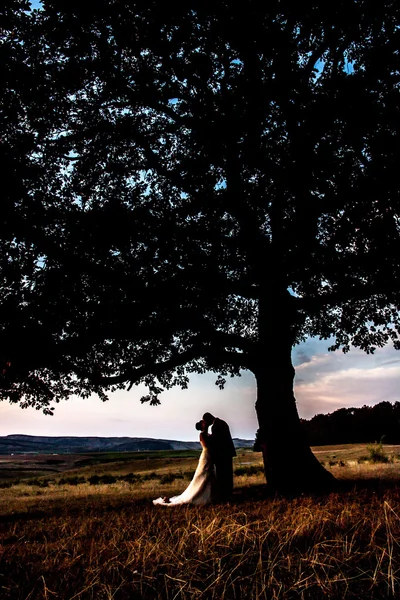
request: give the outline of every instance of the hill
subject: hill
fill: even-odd
[[[20,434],[12,434],[5,436],[0,436],[0,454],[35,453],[48,454],[113,451],[143,451],[166,450],[196,450],[201,448],[199,442],[156,439],[150,438],[126,437],[92,437],[58,436],[35,436]],[[255,443],[251,440],[243,440],[234,438],[235,447],[251,448]]]

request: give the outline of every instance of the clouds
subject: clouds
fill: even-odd
[[[296,369],[295,390],[300,417],[310,418],[316,414],[331,412],[342,407],[359,407],[365,405],[373,405],[384,400],[394,402],[400,399],[399,387],[400,379],[400,356],[390,345],[378,350],[374,355],[368,355],[358,349],[352,349],[347,355],[339,351],[332,353],[326,351],[329,343],[312,340],[311,344],[315,353],[310,358],[307,362],[301,361],[301,356],[305,353],[304,349],[298,348],[300,356],[299,363]]]
[[[305,351],[301,349],[297,349],[294,354],[293,360],[294,364],[294,366],[299,365],[303,365],[308,363],[312,361],[312,357],[308,355]]]

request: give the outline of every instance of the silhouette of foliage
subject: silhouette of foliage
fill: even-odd
[[[379,441],[391,444],[400,444],[400,402],[391,403],[382,401],[374,406],[365,406],[358,408],[342,408],[327,414],[318,414],[309,420],[301,419],[303,428],[311,445],[330,445]]]
[[[374,443],[376,444],[371,444],[367,446],[367,448],[371,462],[376,463],[387,463],[389,462],[389,458],[384,451],[382,443]]]
[[[292,346],[307,336],[335,337],[331,347],[347,351],[351,344],[370,352],[391,340],[399,348],[399,126],[399,4],[386,0],[374,4],[358,0],[336,3],[273,1],[266,3],[189,2],[183,3],[99,1],[95,6],[57,0],[45,3],[42,11],[28,12],[26,2],[15,0],[2,8],[1,45],[5,76],[2,81],[2,161],[4,165],[0,266],[2,286],[0,340],[0,391],[3,398],[52,413],[54,403],[75,394],[84,398],[96,392],[105,401],[108,392],[144,382],[149,392],[141,399],[157,405],[161,391],[176,385],[186,388],[192,372],[215,371],[219,387],[246,368],[255,374],[257,385],[256,411],[263,434],[262,445],[268,482],[276,487],[303,486],[329,478],[303,441],[293,391]],[[303,468],[292,464],[296,454]]]

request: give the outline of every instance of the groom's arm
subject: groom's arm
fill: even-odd
[[[213,430],[213,435],[216,434],[219,441],[219,445],[225,454],[229,453],[232,457],[237,455],[228,424],[224,420],[219,419],[214,423]]]

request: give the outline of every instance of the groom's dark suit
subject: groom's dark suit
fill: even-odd
[[[216,469],[217,491],[217,500],[224,501],[230,500],[233,492],[233,468],[232,459],[236,454],[235,447],[230,432],[228,424],[221,419],[215,417],[211,430],[211,439],[212,441],[211,448],[213,459]]]

